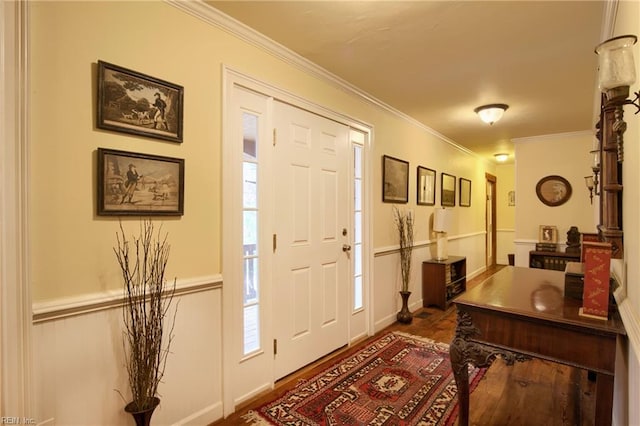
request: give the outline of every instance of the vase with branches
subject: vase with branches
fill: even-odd
[[[175,292],[176,280],[170,285],[165,279],[165,271],[169,256],[170,247],[167,241],[168,234],[161,235],[162,227],[156,234],[154,224],[148,219],[141,222],[139,235],[127,238],[121,222],[114,251],[121,270],[124,282],[123,320],[124,326],[123,335],[126,364],[132,400],[126,405],[125,410],[133,415],[137,425],[148,425],[153,411],[159,403],[158,387],[163,377],[175,326],[176,311],[173,312],[173,319],[169,322],[169,312]]]
[[[400,294],[402,298],[402,309],[397,315],[397,320],[402,323],[410,323],[412,320],[412,315],[408,308],[408,300],[410,295],[409,286],[411,271],[412,252],[414,245],[414,219],[412,214],[407,212],[400,211],[395,205],[393,209],[394,217],[394,222],[397,231],[400,249],[401,289]]]

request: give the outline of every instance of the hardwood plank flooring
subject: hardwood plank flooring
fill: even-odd
[[[595,393],[595,383],[588,380],[586,371],[542,360],[536,359],[508,367],[500,359],[494,362],[470,398],[470,423],[474,425],[564,426],[593,425],[594,421]],[[347,348],[341,349],[286,377],[276,383],[274,389],[243,404],[228,418],[214,422],[211,426],[246,424],[242,416],[250,410],[279,397],[294,387],[300,379],[311,377],[330,365],[335,358],[358,350],[360,346],[375,338],[374,336]],[[446,312],[435,308],[423,308],[414,312],[413,322],[407,325],[395,323],[378,333],[390,331],[401,331],[430,338],[436,341],[448,343],[452,340],[456,326],[455,307],[451,306]],[[467,287],[472,288],[503,267],[499,265],[468,281]]]

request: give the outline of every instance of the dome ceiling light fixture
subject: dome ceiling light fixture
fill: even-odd
[[[504,162],[508,159],[509,155],[506,153],[497,153],[499,154],[494,154],[494,156],[497,162]]]
[[[478,114],[478,115],[482,121],[491,125],[496,122],[501,118],[503,114],[509,107],[508,105],[504,104],[490,104],[486,105],[480,106],[474,109],[474,112]]]

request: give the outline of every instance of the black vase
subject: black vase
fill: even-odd
[[[399,291],[402,298],[402,306],[401,310],[397,314],[397,321],[401,323],[408,324],[412,322],[412,314],[408,308],[408,299],[412,292],[406,291]]]
[[[149,408],[142,410],[137,411],[133,402],[130,403],[125,406],[125,411],[131,414],[135,420],[136,426],[150,426],[151,417],[154,411],[159,404],[161,399],[154,397],[151,404]]]

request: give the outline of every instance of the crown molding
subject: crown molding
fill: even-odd
[[[460,145],[433,129],[386,103],[372,96],[354,85],[330,72],[248,26],[200,0],[163,0],[167,3],[203,21],[232,35],[307,73],[345,92],[355,96],[375,106],[391,113],[434,136],[458,150],[479,159],[484,160],[478,154]]]

